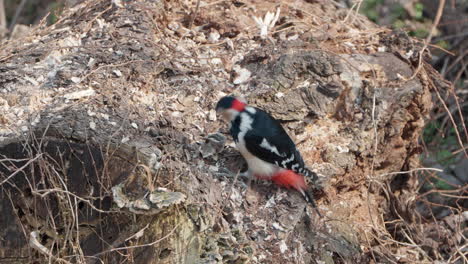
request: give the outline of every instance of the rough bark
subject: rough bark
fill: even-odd
[[[383,217],[395,210],[411,219],[412,209],[409,200],[414,193],[407,176],[395,176],[392,172],[418,167],[418,138],[431,105],[430,85],[433,78],[425,65],[417,75],[412,77],[418,62],[418,46],[408,37],[379,29],[359,16],[323,3],[300,3],[284,6],[276,29],[286,29],[299,19],[305,22],[261,41],[250,17],[252,10],[237,8],[256,5],[252,3],[213,3],[196,8],[178,3],[146,0],[125,2],[122,6],[104,1],[89,1],[68,10],[56,25],[45,28],[39,27],[28,37],[17,42],[4,44],[0,56],[0,119],[1,187],[0,256],[18,263],[50,258],[60,262],[115,263],[128,260],[137,263],[336,263],[369,262],[371,249],[384,226]],[[213,107],[219,97],[227,93],[243,94],[251,104],[262,107],[281,120],[295,140],[310,167],[321,175],[319,207],[326,217],[320,220],[297,193],[259,182],[248,188],[236,174],[244,165],[241,157],[218,131],[226,130],[213,113]],[[409,207],[393,208],[383,190],[387,183],[392,183],[392,197]],[[275,9],[275,3],[266,2],[256,6],[257,17]],[[35,230],[39,235],[38,243],[51,251],[31,247],[31,233]],[[193,20],[193,31],[186,29]],[[241,75],[249,71],[248,80]]]

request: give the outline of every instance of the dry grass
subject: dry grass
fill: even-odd
[[[31,134],[21,142],[24,158],[14,159],[3,156],[0,160],[0,167],[5,171],[11,171],[10,175],[0,172],[1,183],[0,187],[10,200],[11,205],[18,212],[24,212],[16,215],[22,228],[24,237],[29,241],[29,246],[44,257],[35,256],[39,259],[46,259],[50,262],[67,263],[103,263],[109,253],[117,252],[130,261],[134,250],[138,248],[154,246],[170,237],[181,223],[175,225],[173,229],[160,238],[150,242],[139,242],[150,223],[138,229],[139,225],[135,225],[127,231],[124,226],[116,239],[110,245],[106,240],[103,233],[99,229],[98,223],[126,213],[121,210],[111,209],[103,209],[105,206],[99,202],[112,195],[110,191],[111,173],[112,169],[106,169],[106,167],[115,165],[114,157],[118,157],[123,154],[112,148],[102,151],[103,162],[98,165],[94,161],[92,165],[83,163],[82,173],[87,174],[94,169],[100,189],[88,188],[86,196],[81,188],[72,192],[69,188],[77,188],[69,174],[71,164],[80,160],[80,155],[76,154],[71,158],[66,145],[59,147],[51,153],[45,145],[52,144],[43,138],[37,139],[35,135]],[[88,237],[91,232],[98,232],[98,238],[104,247],[103,251],[90,256],[84,253],[82,239]],[[154,190],[156,185],[162,186],[148,166],[136,163],[132,175],[141,174],[146,175],[148,192]],[[87,145],[90,156],[95,150],[91,146]],[[165,170],[166,175],[177,175],[175,171],[169,172]],[[89,216],[99,214],[99,218],[93,220]],[[69,145],[69,149],[86,152],[86,149],[78,150]],[[171,168],[170,162],[166,164],[165,168]],[[175,158],[168,154],[167,159]],[[173,186],[172,181],[165,185]],[[88,223],[87,217],[92,221]]]

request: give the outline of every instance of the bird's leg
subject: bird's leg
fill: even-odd
[[[241,172],[240,171],[238,176],[244,178],[251,178],[251,174],[250,170],[245,170],[247,171]]]
[[[262,180],[272,180],[272,177],[255,174],[249,169],[243,172],[238,175],[240,177],[246,178],[247,180],[247,184],[248,188],[250,188],[253,180],[255,181]]]
[[[247,188],[250,189],[251,187],[252,179],[254,176],[251,170],[249,169],[244,173],[248,174],[246,175],[247,179]]]

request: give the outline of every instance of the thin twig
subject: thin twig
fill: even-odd
[[[102,69],[106,68],[117,67],[124,66],[133,63],[140,62],[144,62],[144,60],[132,60],[130,61],[129,61],[117,64],[108,64],[100,66],[97,68],[91,71],[82,77],[81,76],[81,81],[83,81],[89,77],[91,75]]]
[[[457,106],[458,111],[461,122],[460,122],[464,131],[467,142],[468,142],[468,132],[465,123],[464,115],[460,104],[453,85],[452,84],[450,90],[452,93],[452,95]],[[463,147],[463,143],[459,146]],[[456,126],[455,129],[457,129]],[[467,157],[468,159],[468,156],[466,156]]]
[[[417,168],[406,171],[402,171],[386,173],[382,174],[376,177],[379,178],[381,177],[393,175],[406,174],[418,171],[423,171],[428,170],[432,171],[443,172],[443,170],[442,169],[434,168]]]
[[[451,190],[446,190],[432,189],[416,197],[416,199],[420,199],[432,193],[436,193],[442,195],[443,193],[446,197],[447,196],[455,198],[463,199],[463,197],[464,196],[460,196],[450,195],[447,193],[461,193],[467,190],[468,189],[468,185],[464,185],[466,186],[457,189]],[[465,200],[466,198],[466,197],[464,198]],[[440,206],[442,206],[441,204]]]
[[[25,5],[28,1],[29,0],[22,0],[19,5],[16,9],[15,13],[11,21],[11,23],[9,27],[8,26],[9,32],[12,32],[13,29],[16,24],[18,18]]]
[[[62,193],[73,196],[74,197],[81,201],[85,202],[87,204],[93,209],[99,212],[104,213],[122,213],[119,211],[108,211],[102,210],[94,206],[90,201],[83,198],[75,194],[68,191],[63,190],[59,188],[54,188],[52,189],[33,190],[32,193],[35,194],[36,194],[42,197],[42,198],[50,194],[55,192]]]
[[[428,44],[428,46],[438,49],[452,56],[456,56],[454,55],[456,54],[438,45],[434,44]]]
[[[462,61],[463,58],[468,55],[468,49],[466,50],[461,54],[447,67],[446,72],[447,73],[449,73],[453,68],[457,66],[460,61]]]
[[[157,240],[150,243],[138,245],[123,247],[113,248],[93,255],[93,257],[101,256],[101,255],[115,251],[121,250],[125,250],[137,248],[146,247],[152,246],[159,243],[164,240],[170,237],[181,223],[178,223],[168,234],[161,238]]]
[[[93,22],[97,20],[99,18],[105,13],[110,10],[113,6],[112,2],[108,7],[99,13],[90,21],[87,24],[84,28],[86,28],[81,32],[85,32],[87,34],[92,27]]]
[[[445,0],[440,0],[438,8],[434,22],[426,39],[423,47],[419,52],[419,59],[418,66],[411,77],[406,80],[411,80],[415,78],[421,69],[423,64],[423,55],[428,46],[431,42],[433,35],[434,34],[439,23],[442,15],[445,4]]]
[[[451,120],[452,124],[455,129],[454,130],[457,137],[458,142],[461,147],[464,145],[460,135],[458,131],[457,125],[449,109],[444,100],[441,96],[438,89],[437,88],[433,83],[432,85],[436,93],[437,97],[442,104],[445,110],[448,114],[449,119]],[[467,149],[463,149],[466,158],[467,157],[468,159],[468,154],[466,150]]]
[[[365,239],[366,237],[366,243],[367,241],[369,248],[370,253],[371,251],[371,255],[374,261],[374,263],[378,263],[374,254],[374,250],[373,250],[370,242],[368,238],[367,233],[368,232],[364,231]]]
[[[191,13],[191,17],[188,27],[188,29],[192,29],[192,26],[197,15],[199,10],[201,0],[197,0],[197,5],[196,3],[195,11]]]
[[[42,154],[38,154],[37,156],[30,160],[24,165],[18,169],[5,179],[1,182],[0,181],[0,186],[1,186],[6,182],[17,174],[22,171],[27,167],[33,162],[41,156],[42,156]]]

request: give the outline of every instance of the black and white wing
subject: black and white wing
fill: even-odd
[[[241,135],[245,143],[245,146],[250,153],[264,161],[278,166],[283,168],[292,170],[298,173],[306,174],[304,162],[294,143],[278,121],[262,110],[254,108],[256,113],[246,112],[252,120],[251,125],[252,123],[251,129],[246,130],[245,134]],[[231,131],[235,140],[238,141],[237,137],[241,131]],[[241,119],[233,121],[240,124],[231,127],[233,129],[243,126],[240,125]]]

